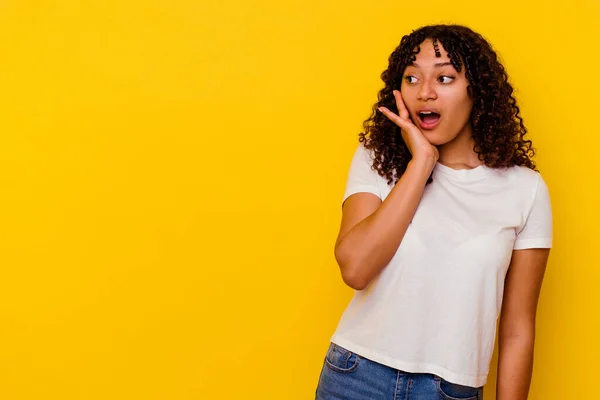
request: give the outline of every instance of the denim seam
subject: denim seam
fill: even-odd
[[[327,355],[326,354],[325,361],[326,365],[334,371],[341,373],[348,373],[352,372],[357,368],[360,361],[360,357],[359,356],[355,354],[356,361],[352,367],[348,368],[341,368],[335,365],[330,362]],[[354,353],[348,351],[349,355],[347,356],[346,357],[344,364],[347,367],[347,364],[349,356]],[[334,349],[339,347],[334,344]]]
[[[398,392],[398,388],[400,373],[401,372],[397,371],[397,377],[396,386],[394,392],[394,400],[396,400]]]

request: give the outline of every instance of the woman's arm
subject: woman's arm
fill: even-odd
[[[538,300],[550,250],[545,248],[533,248],[535,249],[514,250],[505,281],[504,294],[499,327],[499,349],[498,374],[496,400],[526,400],[528,396],[532,374],[535,336],[535,323]]]
[[[427,158],[414,159],[410,161],[405,172],[383,202],[375,194],[365,193],[358,193],[351,196],[344,202],[342,221],[335,247],[335,256],[341,271],[344,282],[349,286],[357,290],[362,290],[389,262],[395,253],[415,213],[423,193],[425,185],[433,169],[436,159],[432,156]]]
[[[439,157],[439,150],[428,141],[418,127],[413,124],[399,90],[393,90],[399,115],[384,107],[379,107],[380,111],[400,128],[402,138],[411,153],[412,157],[400,179],[383,202],[375,194],[357,193],[349,197],[344,204],[342,221],[335,247],[335,256],[340,268],[344,282],[355,290],[362,290],[389,262],[395,253],[415,213],[424,191],[425,185],[431,174]]]

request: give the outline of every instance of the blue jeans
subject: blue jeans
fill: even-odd
[[[427,373],[411,373],[395,369],[367,359],[338,345],[331,343],[326,355],[316,391],[316,400],[407,400],[483,400],[483,387],[478,388],[461,385],[449,382],[436,375]]]

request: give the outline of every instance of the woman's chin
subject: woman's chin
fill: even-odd
[[[446,140],[435,133],[435,131],[425,131],[423,133],[425,137],[432,145],[437,146],[441,145],[447,142]]]
[[[438,130],[433,130],[429,131],[424,131],[423,133],[425,137],[432,145],[436,146],[440,146],[448,143],[452,141],[455,137],[450,137],[442,135],[441,135],[437,132],[436,131]]]

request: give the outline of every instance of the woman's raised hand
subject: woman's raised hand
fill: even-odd
[[[438,149],[427,140],[421,131],[411,120],[407,109],[403,101],[400,91],[394,90],[393,92],[400,115],[397,115],[385,107],[379,107],[378,109],[400,128],[402,137],[412,155],[413,160],[433,160],[432,167],[439,158],[439,154]]]

